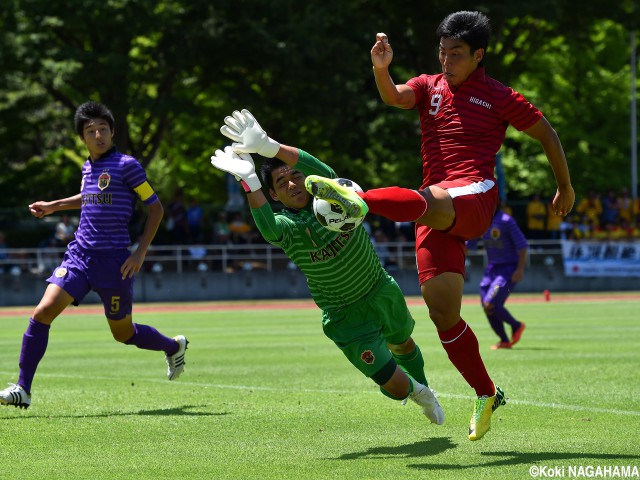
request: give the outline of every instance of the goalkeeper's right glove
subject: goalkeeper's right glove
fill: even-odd
[[[242,180],[247,187],[249,191],[254,192],[261,189],[261,183],[255,171],[255,165],[251,156],[246,153],[238,154],[233,151],[232,147],[228,146],[223,150],[216,150],[214,156],[211,156],[211,162],[214,167],[234,175],[237,180]]]
[[[234,141],[232,145],[233,149],[236,153],[257,153],[265,157],[271,158],[276,156],[280,148],[280,144],[268,136],[248,109],[244,109],[241,111],[234,111],[232,115],[224,118],[225,125],[220,128],[222,134]]]

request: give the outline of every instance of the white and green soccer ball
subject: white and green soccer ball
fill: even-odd
[[[319,199],[314,197],[313,204],[313,211],[318,221],[326,228],[332,231],[341,232],[347,232],[353,230],[364,222],[364,217],[354,218],[345,213],[340,206],[336,205],[325,200]],[[359,192],[363,191],[361,187],[355,182],[351,180],[343,178],[336,178],[335,181],[341,185]]]

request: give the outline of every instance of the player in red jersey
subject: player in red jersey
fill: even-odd
[[[416,254],[422,294],[441,341],[451,361],[477,395],[469,430],[469,440],[478,440],[490,429],[492,412],[504,402],[504,393],[493,382],[486,371],[475,334],[460,316],[465,266],[465,240],[480,236],[488,229],[498,204],[498,192],[494,175],[495,157],[502,144],[509,124],[540,142],[555,175],[557,190],[553,203],[555,213],[564,216],[572,209],[575,198],[564,153],[558,136],[542,113],[514,90],[487,76],[483,64],[490,32],[489,20],[483,13],[462,11],[448,15],[437,29],[442,74],[420,75],[402,84],[395,84],[388,72],[394,53],[385,33],[378,33],[371,54],[376,85],[383,101],[388,105],[406,109],[417,109],[420,116],[422,136],[423,184],[419,190],[391,187],[371,190],[356,195],[322,178],[309,176],[306,185],[309,191],[317,196],[339,204],[353,215],[364,215],[368,211],[396,221],[412,221],[416,223]]]

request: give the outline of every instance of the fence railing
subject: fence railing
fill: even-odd
[[[219,271],[231,273],[237,271],[257,270],[276,271],[296,268],[282,250],[269,244],[206,244],[201,245],[152,245],[147,254],[143,270],[157,273],[165,271],[181,273],[187,271]],[[40,248],[16,248],[0,249],[0,273],[18,275],[25,273],[49,275],[54,268],[59,265],[64,255],[65,248],[42,247]],[[415,269],[414,242],[384,242],[375,245],[383,264],[389,269]],[[559,241],[530,241],[528,260],[529,264],[534,263],[547,264],[551,262],[561,261],[561,249]],[[468,262],[485,265],[487,259],[482,249],[468,252]]]

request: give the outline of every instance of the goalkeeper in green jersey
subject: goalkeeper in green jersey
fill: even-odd
[[[323,227],[314,216],[311,196],[304,187],[305,175],[314,174],[333,178],[337,176],[331,168],[305,151],[276,142],[268,136],[248,110],[241,110],[226,118],[221,132],[234,142],[232,146],[216,151],[210,162],[217,168],[232,174],[243,183],[257,228],[268,242],[281,248],[306,276],[312,297],[322,312],[323,331],[340,349],[354,366],[378,385],[383,394],[393,399],[403,401],[410,399],[422,407],[423,413],[432,423],[444,424],[444,413],[433,391],[428,387],[422,354],[411,336],[415,324],[398,284],[383,268],[365,229],[361,225],[348,232],[334,232]],[[272,200],[281,202],[286,208],[275,214],[262,190],[262,184],[256,173],[251,152],[266,157],[260,172],[265,188]]]

